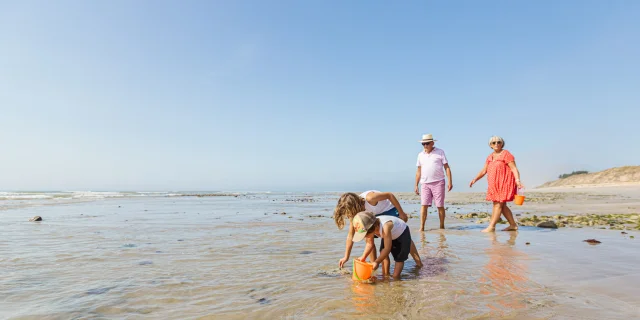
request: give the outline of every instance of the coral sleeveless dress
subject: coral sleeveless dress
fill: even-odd
[[[508,151],[503,149],[501,153],[494,156],[494,153],[490,154],[486,160],[488,185],[486,200],[496,202],[508,202],[513,201],[514,197],[517,192],[517,185],[513,173],[508,165],[508,163],[515,161],[514,156]]]

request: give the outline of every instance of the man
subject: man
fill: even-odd
[[[444,151],[434,146],[435,141],[432,134],[424,134],[421,141],[424,150],[418,154],[415,190],[416,194],[421,195],[421,226],[420,231],[424,231],[428,209],[434,201],[438,210],[440,222],[440,229],[444,229],[445,211],[444,205],[445,191],[445,176],[443,170],[446,172],[448,183],[448,191],[452,191],[452,177],[450,168]],[[422,186],[419,193],[420,183]]]

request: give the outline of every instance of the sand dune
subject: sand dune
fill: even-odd
[[[560,187],[575,187],[598,186],[613,186],[636,185],[640,185],[640,166],[626,166],[620,167],[612,168],[598,172],[583,174],[579,174],[549,182],[548,182],[536,188],[538,189]]]

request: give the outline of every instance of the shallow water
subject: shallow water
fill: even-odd
[[[88,202],[17,208],[1,211],[0,274],[0,317],[12,319],[130,318],[193,319],[311,319],[315,318],[506,319],[595,319],[638,318],[640,306],[639,233],[589,229],[546,230],[526,227],[517,232],[480,233],[483,226],[449,219],[445,231],[418,232],[418,218],[410,220],[411,233],[425,266],[418,270],[411,258],[405,265],[402,281],[381,280],[374,284],[357,284],[350,279],[351,259],[344,270],[337,270],[337,262],[343,253],[346,231],[337,229],[330,218],[335,200],[331,195],[316,195],[313,202],[300,202],[301,195],[258,195],[246,197],[162,197],[107,199]],[[594,237],[603,243],[590,246],[581,240]],[[364,246],[359,243],[354,246],[352,257],[360,255]],[[437,215],[429,215],[428,227],[437,226]],[[406,203],[405,209],[408,213],[418,208],[417,204]],[[35,214],[43,217],[43,222],[27,222]],[[460,206],[459,214],[476,208]]]

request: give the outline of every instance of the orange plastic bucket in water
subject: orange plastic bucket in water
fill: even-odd
[[[514,203],[517,205],[523,205],[525,198],[525,196],[524,195],[520,195],[516,194],[514,198]]]
[[[365,262],[359,261],[361,260],[354,259],[353,262],[353,266],[352,279],[355,280],[367,280],[371,277],[373,270],[373,266],[371,263]]]

